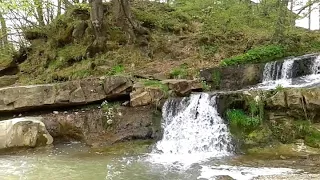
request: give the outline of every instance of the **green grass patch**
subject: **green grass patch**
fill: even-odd
[[[182,65],[181,65],[178,67],[171,70],[170,74],[170,78],[178,79],[182,79],[187,78],[188,74],[188,72],[187,68],[185,64],[184,64]]]
[[[267,45],[269,46],[258,47],[250,50],[244,54],[236,56],[222,60],[221,64],[219,65],[224,66],[226,66],[242,64],[257,63],[263,63],[275,60],[282,58],[286,56],[286,50],[283,46],[279,45]]]
[[[161,90],[167,94],[169,92],[169,88],[165,83],[164,85],[161,81],[151,80],[142,80],[144,86],[149,87],[153,87],[161,89]]]
[[[227,118],[230,122],[231,126],[237,127],[243,129],[247,131],[253,130],[259,126],[261,122],[258,117],[251,117],[246,114],[243,110],[235,109],[230,110],[230,109],[226,112]]]

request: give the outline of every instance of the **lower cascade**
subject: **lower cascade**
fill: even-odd
[[[224,121],[219,115],[217,111],[216,99],[215,95],[211,97],[209,94],[202,93],[193,95],[189,98],[185,98],[181,100],[173,99],[167,101],[163,108],[163,122],[162,126],[164,130],[163,139],[157,143],[153,153],[162,156],[157,159],[162,162],[174,163],[178,162],[186,164],[191,164],[196,162],[205,160],[212,157],[219,157],[233,155],[233,150],[232,139],[227,126]]]

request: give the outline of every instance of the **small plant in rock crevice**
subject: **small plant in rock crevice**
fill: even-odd
[[[113,124],[114,123],[114,119],[117,109],[117,107],[120,105],[117,103],[109,103],[108,101],[104,101],[101,105],[101,108],[104,114],[105,119],[103,123],[104,127],[107,128]]]
[[[211,86],[206,83],[208,82],[204,81],[201,81],[202,87],[204,92],[205,91],[210,91],[211,90]]]

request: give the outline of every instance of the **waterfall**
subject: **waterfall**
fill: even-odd
[[[282,62],[280,61],[270,62],[266,64],[264,68],[262,82],[255,87],[251,88],[252,89],[258,88],[261,89],[273,89],[280,85],[280,86],[285,87],[310,87],[320,85],[320,55],[312,59],[296,58],[286,60]],[[309,65],[305,64],[309,63]]]
[[[319,56],[313,61],[312,65],[311,70],[312,68],[312,73],[315,75],[320,74],[320,56]]]
[[[276,61],[267,63],[266,64],[264,68],[263,77],[263,82],[268,82],[276,80],[287,80],[291,78],[292,76],[292,69],[295,59],[288,59],[290,60],[286,60],[282,63]]]
[[[153,153],[153,161],[164,163],[181,163],[185,165],[190,165],[197,162],[203,161],[212,157],[219,157],[231,155],[233,151],[233,146],[231,142],[231,136],[227,126],[217,111],[216,96],[211,97],[209,94],[202,93],[193,95],[189,98],[184,98],[178,102],[176,99],[170,99],[164,104],[163,111],[163,121],[162,126],[164,130],[163,139],[156,144]]]

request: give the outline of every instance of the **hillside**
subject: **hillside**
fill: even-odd
[[[30,42],[30,46],[21,48],[19,52],[13,52],[15,59],[19,64],[18,83],[23,84],[38,84],[79,79],[91,76],[113,75],[117,74],[147,76],[152,76],[158,79],[167,78],[184,78],[191,79],[198,78],[199,69],[209,67],[232,65],[243,63],[256,63],[274,60],[288,56],[317,52],[320,50],[320,34],[316,32],[310,32],[301,28],[289,27],[282,42],[274,42],[275,16],[276,12],[270,11],[268,15],[262,14],[257,10],[242,3],[212,8],[210,0],[199,3],[192,2],[170,5],[162,3],[142,1],[136,1],[132,6],[133,17],[140,25],[148,30],[149,35],[138,35],[134,41],[129,40],[131,35],[116,25],[111,8],[112,4],[105,4],[105,18],[107,43],[103,52],[91,55],[88,50],[93,40],[89,9],[85,7],[76,7],[57,18],[49,25],[42,27],[29,27],[23,30],[25,38]]]

